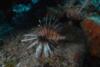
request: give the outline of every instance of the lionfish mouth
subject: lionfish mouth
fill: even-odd
[[[64,40],[66,38],[64,36],[60,34],[60,33],[63,28],[61,27],[63,27],[62,24],[58,23],[57,19],[54,18],[56,17],[52,17],[48,18],[50,17],[45,17],[45,19],[44,17],[42,21],[40,20],[39,19],[39,24],[32,33],[26,34],[24,35],[24,39],[21,40],[21,42],[27,42],[32,41],[32,43],[26,48],[29,49],[33,47],[37,47],[36,48],[35,54],[34,52],[36,58],[38,58],[43,55],[44,56],[47,58],[52,55],[53,55],[53,54],[55,47],[56,45],[57,47],[57,45],[60,40]]]

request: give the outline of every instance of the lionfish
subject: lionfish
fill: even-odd
[[[56,46],[60,43],[58,42],[61,41],[65,39],[65,36],[61,34],[62,29],[63,31],[63,25],[62,27],[63,24],[58,22],[58,20],[54,17],[44,17],[43,20],[38,19],[40,20],[38,20],[39,24],[32,33],[26,34],[24,35],[24,39],[21,40],[21,42],[27,42],[32,41],[31,45],[30,43],[29,46],[26,48],[29,49],[35,47],[36,47],[35,53],[34,54],[36,58],[38,58],[42,56],[45,56],[43,57],[47,58],[53,55],[55,47]]]

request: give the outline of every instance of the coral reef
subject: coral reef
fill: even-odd
[[[80,67],[84,66],[83,64],[85,56],[88,52],[89,50],[91,56],[100,57],[100,51],[99,47],[100,41],[99,43],[100,37],[100,20],[99,22],[100,14],[100,10],[99,5],[100,7],[100,1],[98,0],[12,0],[6,1],[4,0],[0,2],[0,66],[3,67]]]

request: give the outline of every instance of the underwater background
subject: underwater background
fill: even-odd
[[[67,27],[68,23],[69,25],[71,24],[74,31],[77,31],[76,29],[74,30],[74,27],[82,31],[83,34],[80,34],[80,36],[85,34],[87,36],[85,36],[87,43],[87,53],[84,59],[83,66],[84,67],[99,67],[100,65],[100,0],[1,0],[0,3],[0,51],[2,51],[3,47],[2,47],[5,42],[5,40],[13,36],[16,37],[17,35],[18,34],[26,31],[31,29],[35,27],[39,24],[38,21],[40,19],[41,19],[46,16],[56,16],[62,24],[64,24],[67,29]],[[75,39],[74,39],[72,35],[72,41],[73,40],[77,39],[77,35]],[[70,32],[74,34],[76,32]],[[68,40],[70,40],[71,39],[70,36]],[[13,66],[8,66],[11,67],[15,67]],[[0,66],[0,67],[4,67],[2,66]],[[47,67],[49,66],[44,66]],[[44,22],[43,24],[45,24]],[[76,40],[75,42],[77,42]]]

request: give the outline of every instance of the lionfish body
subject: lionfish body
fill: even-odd
[[[40,58],[42,55],[47,58],[52,55],[53,55],[53,50],[55,49],[55,45],[56,46],[60,43],[58,42],[65,39],[65,37],[59,33],[61,33],[61,31],[60,31],[62,26],[61,25],[61,24],[56,21],[54,17],[54,21],[51,17],[50,20],[48,20],[48,17],[44,18],[43,21],[44,23],[45,21],[44,25],[40,19],[39,22],[40,23],[36,29],[35,27],[35,30],[30,34],[23,35],[26,37],[22,40],[20,41],[25,42],[32,41],[32,42],[28,47],[27,49],[29,49],[36,46],[36,50],[35,55],[36,58]]]

